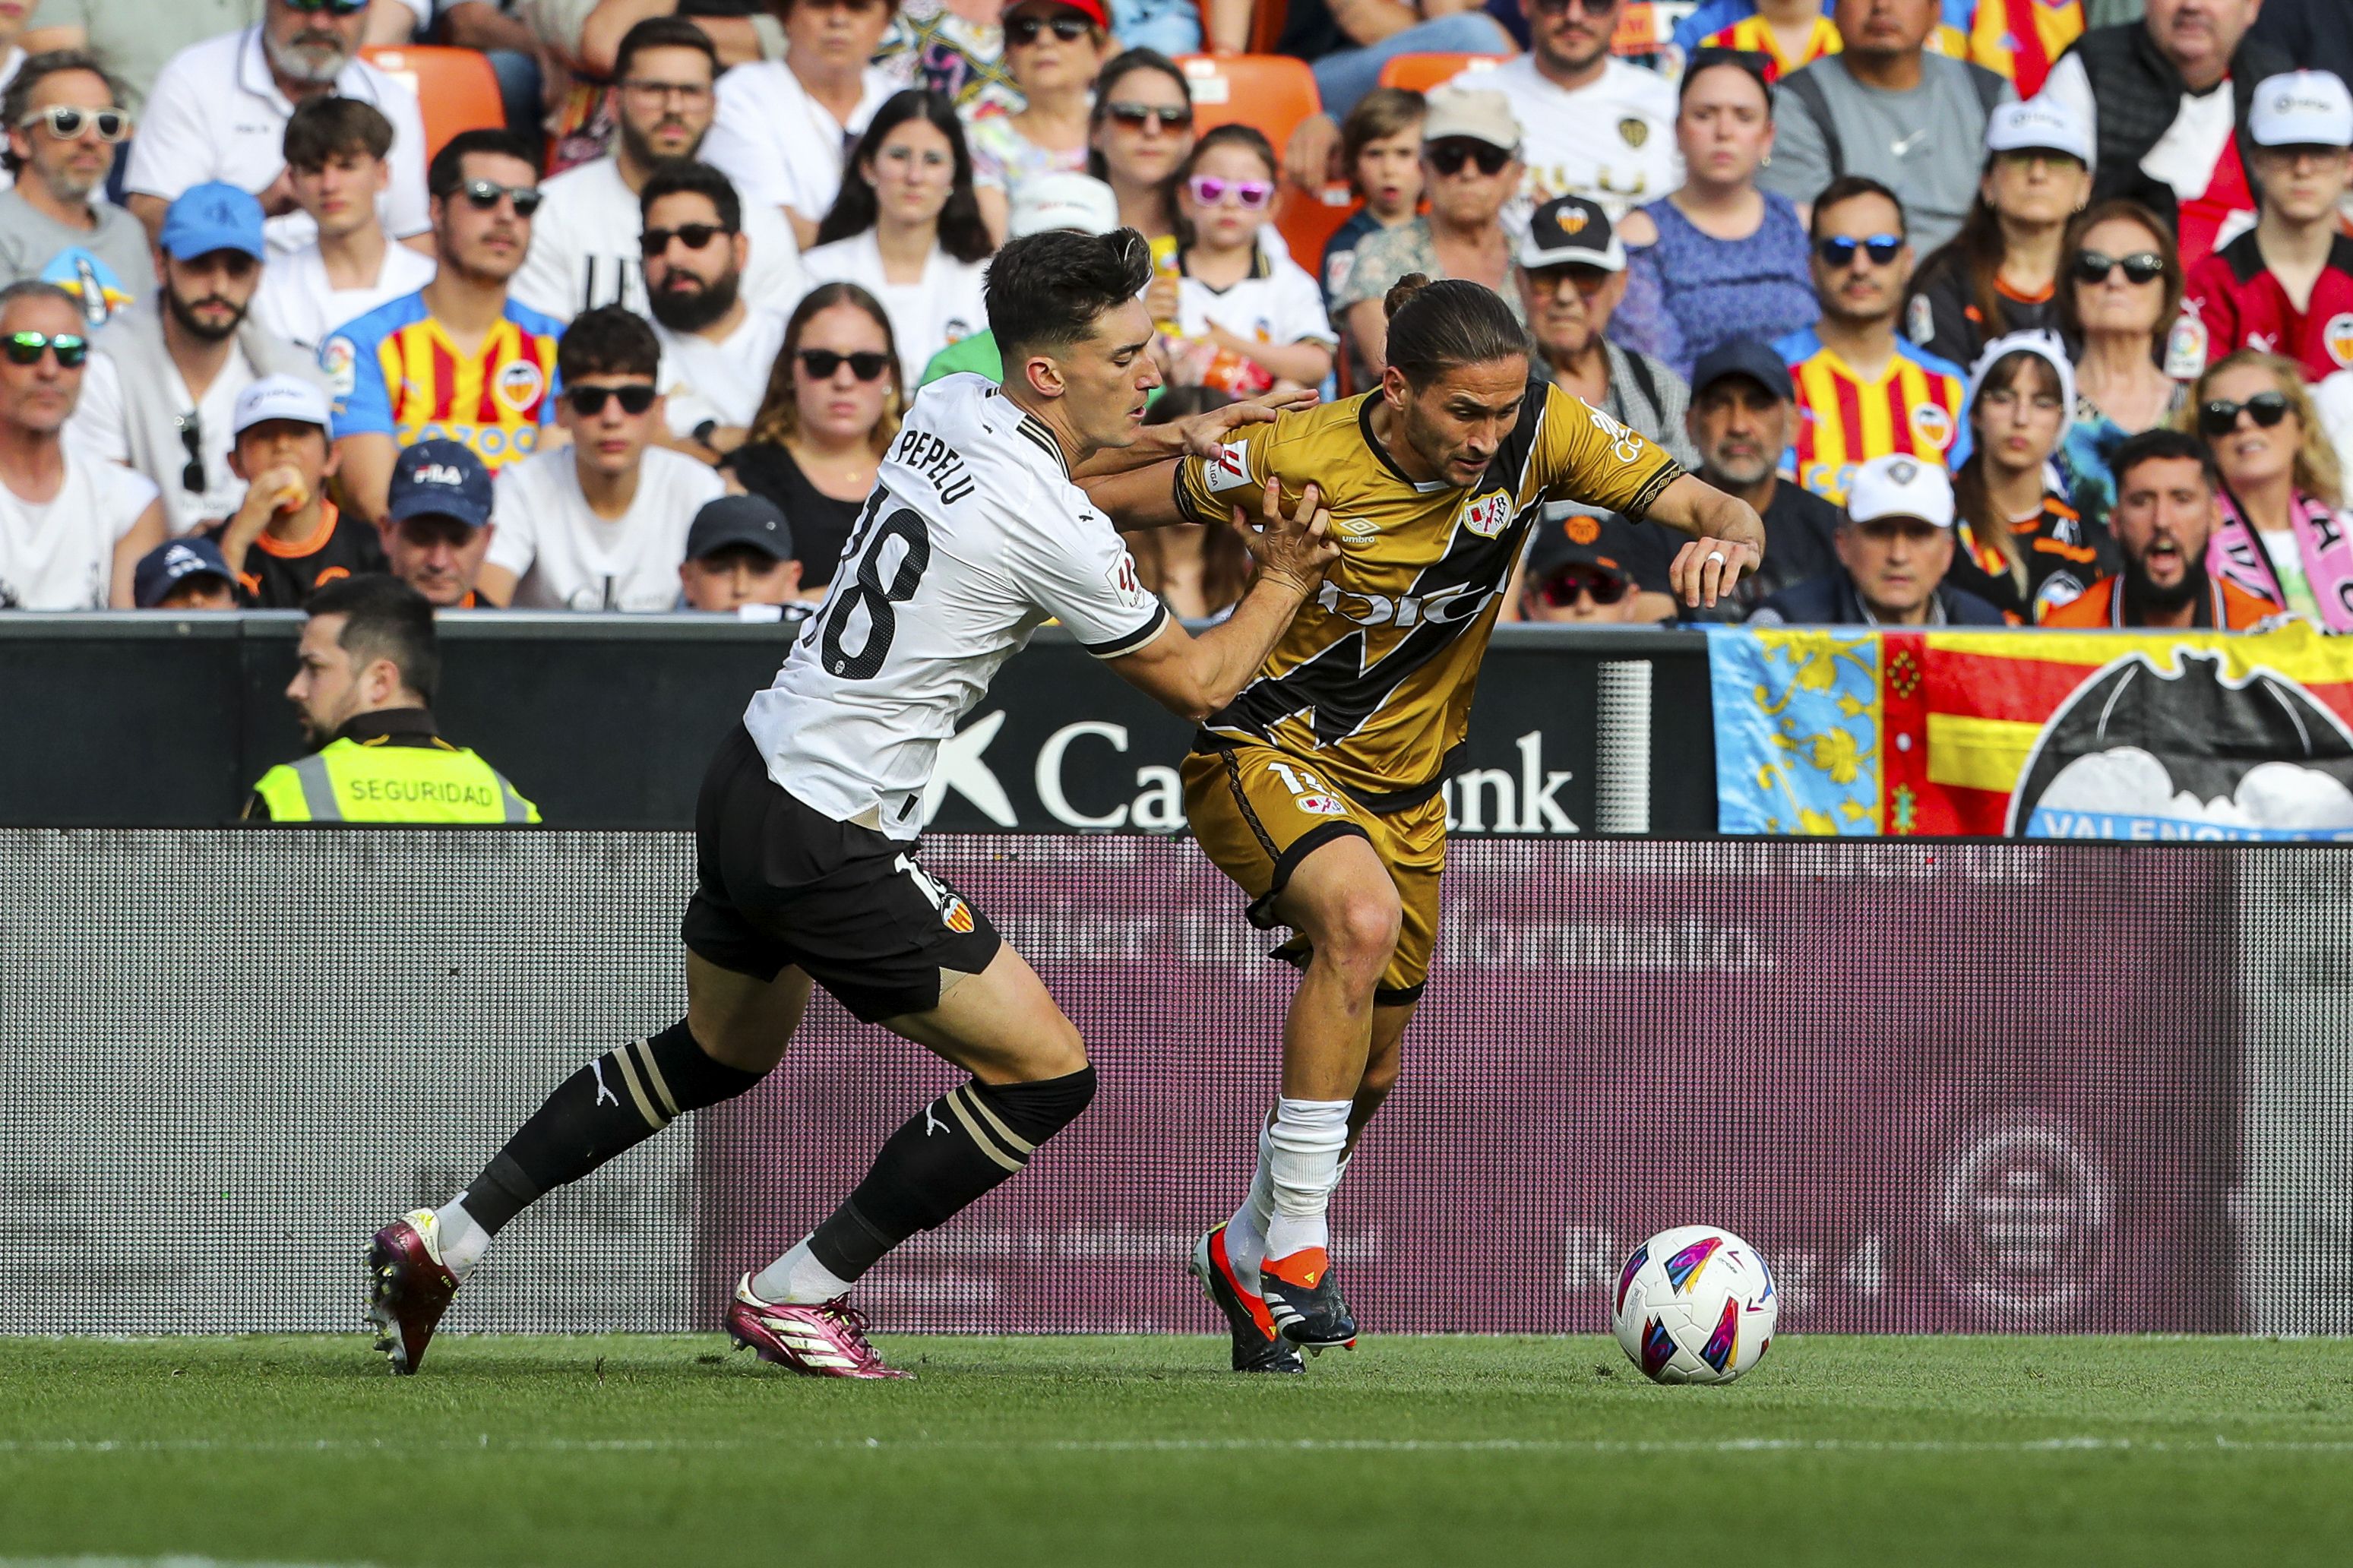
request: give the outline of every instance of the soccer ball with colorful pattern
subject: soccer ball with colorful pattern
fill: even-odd
[[[1778,1321],[1779,1300],[1763,1256],[1736,1236],[1715,1226],[1693,1226],[1662,1231],[1631,1252],[1620,1272],[1614,1293],[1613,1325],[1620,1346],[1647,1377],[1662,1384],[1728,1384],[1754,1368],[1769,1346]]]

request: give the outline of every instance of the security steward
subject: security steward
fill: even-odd
[[[416,589],[390,575],[361,574],[332,582],[309,596],[298,668],[286,693],[314,751],[299,761],[273,768],[258,782],[244,816],[275,822],[427,825],[538,823],[540,813],[501,774],[474,752],[438,738],[428,707],[439,668],[432,605]]]

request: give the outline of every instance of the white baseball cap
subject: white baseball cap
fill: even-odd
[[[2071,105],[2045,96],[1998,106],[1989,119],[1985,141],[1989,153],[2026,151],[2052,151],[2064,153],[2088,167],[2094,162],[2091,132]]]
[[[1050,231],[1070,230],[1094,236],[1105,235],[1119,227],[1117,198],[1108,184],[1083,174],[1066,172],[1034,176],[1018,183],[1008,220],[1010,237],[1019,238]]]
[[[1510,152],[1516,152],[1522,143],[1523,131],[1505,95],[1500,89],[1442,86],[1429,94],[1421,135],[1423,145],[1457,137],[1473,140]]]
[[[2310,145],[2353,148],[2353,94],[2335,73],[2320,70],[2300,70],[2266,79],[2256,86],[2250,119],[2250,133],[2256,145],[2269,147]]]
[[[233,407],[233,435],[239,435],[257,424],[271,420],[291,420],[314,425],[324,430],[332,427],[327,394],[312,383],[287,374],[273,374],[256,381],[241,391]]]
[[[1901,454],[1874,458],[1859,467],[1849,490],[1847,508],[1849,519],[1859,523],[1894,518],[1917,519],[1938,528],[1951,528],[1957,516],[1950,478],[1940,463]]]

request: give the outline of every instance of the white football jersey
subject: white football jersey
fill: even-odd
[[[1109,520],[1071,480],[1054,437],[983,376],[961,373],[924,387],[878,471],[877,486],[847,543],[828,597],[793,647],[771,687],[753,699],[744,720],[777,785],[822,814],[909,841],[917,837],[938,748],[985,692],[999,667],[1046,621],[1058,618],[1097,658],[1118,658],[1152,641],[1168,619]]]

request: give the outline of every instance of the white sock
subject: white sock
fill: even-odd
[[[816,1258],[806,1238],[754,1277],[751,1289],[762,1300],[775,1304],[820,1304],[846,1295],[852,1288],[852,1282],[840,1279]]]
[[[1228,1223],[1225,1237],[1226,1252],[1237,1281],[1245,1293],[1261,1294],[1260,1267],[1266,1251],[1267,1228],[1273,1213],[1269,1128],[1262,1122],[1259,1131],[1257,1164],[1245,1199]]]
[[[1327,1205],[1346,1142],[1351,1100],[1316,1101],[1285,1098],[1279,1100],[1276,1117],[1268,1131],[1268,1166],[1273,1210],[1266,1230],[1265,1257],[1281,1259],[1308,1248],[1328,1247]]]
[[[444,1264],[461,1281],[470,1273],[485,1254],[493,1237],[470,1216],[463,1204],[468,1194],[462,1191],[436,1212],[435,1239]]]

